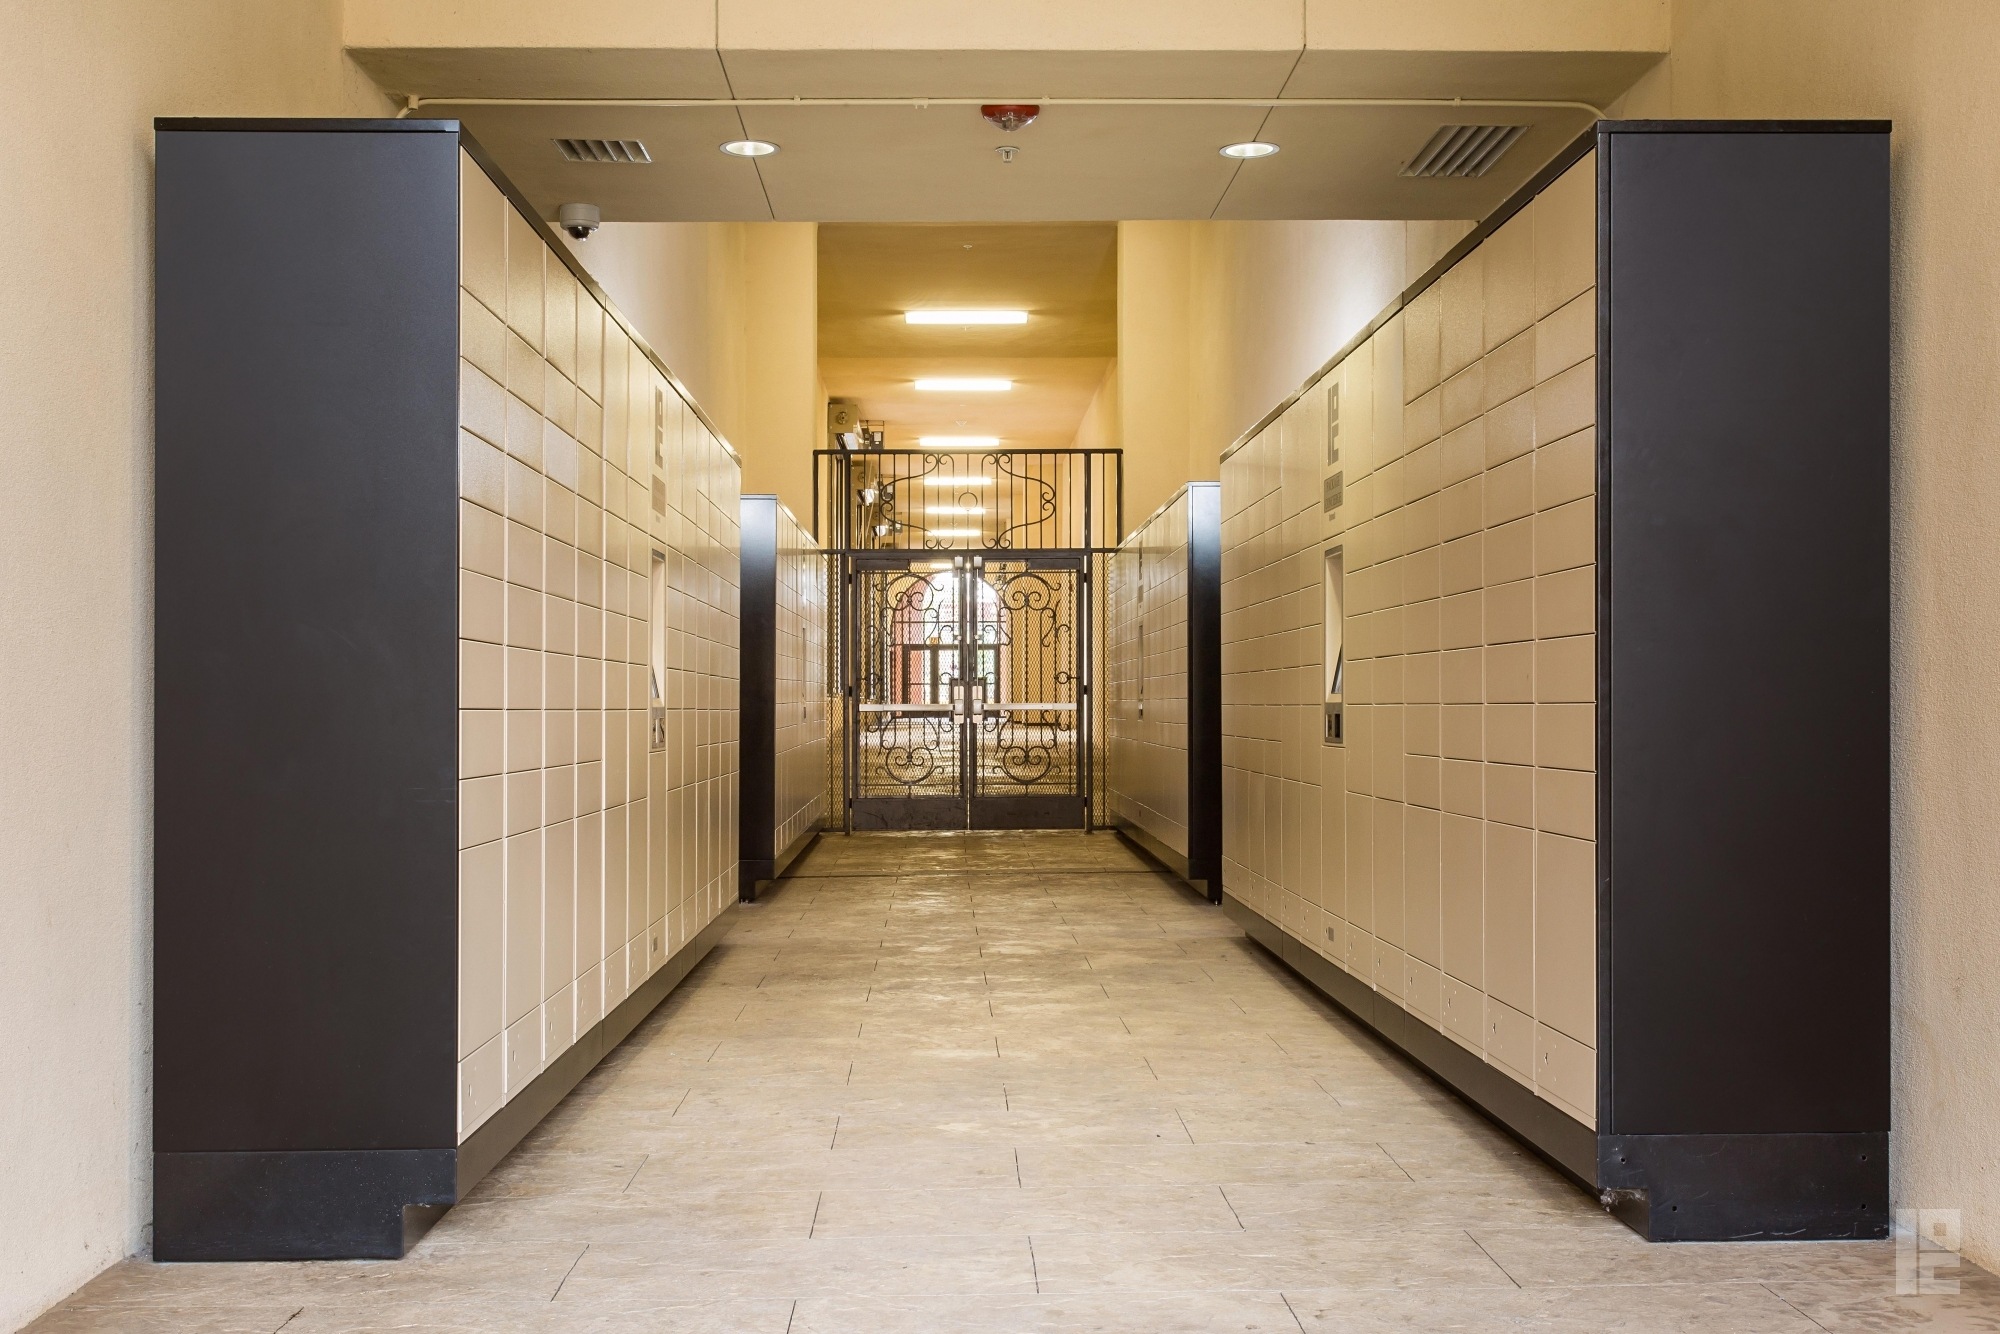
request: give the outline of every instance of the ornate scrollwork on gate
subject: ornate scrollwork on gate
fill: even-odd
[[[948,571],[930,575],[901,571],[868,571],[856,628],[861,638],[858,678],[860,708],[857,715],[857,792],[861,795],[907,795],[958,788],[959,723],[949,709],[962,681],[959,643],[961,628],[957,573]]]
[[[883,721],[866,729],[881,759],[881,772],[893,782],[909,787],[918,787],[938,772],[941,752],[947,739],[934,720],[899,718],[887,714],[875,716]]]
[[[1059,734],[1067,729],[1017,720],[1012,712],[987,714],[982,720],[982,730],[986,735],[985,749],[1007,780],[1025,787],[1044,782],[1056,768],[1059,753],[1066,743]]]
[[[1081,516],[1064,514],[1065,494],[1073,506],[1081,487],[1081,465],[1065,453],[1002,451],[982,452],[916,452],[853,456],[855,529],[870,549],[1005,550],[1067,545],[1065,529],[1080,528]]]
[[[1050,524],[1058,514],[1057,488],[1046,474],[1045,467],[1035,465],[1040,456],[995,453],[986,456],[985,462],[994,475],[996,488],[1006,487],[1012,501],[1008,526],[989,535],[986,545],[993,549],[1011,549],[1017,546],[1044,546],[1053,544],[1046,540],[1030,542],[1026,540],[1034,530]],[[1034,471],[1023,468],[1024,462]]]
[[[984,683],[1005,702],[981,714],[979,731],[980,777],[986,784],[1064,792],[1074,786],[1076,769],[1077,687],[1074,650],[1076,587],[1073,571],[1029,571],[983,576],[995,593],[990,606],[981,604],[978,632],[983,653],[990,644],[996,671],[1007,679]]]

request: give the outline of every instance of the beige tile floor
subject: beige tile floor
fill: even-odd
[[[742,911],[727,941],[534,1135],[401,1263],[117,1266],[31,1328],[35,1331],[511,1331],[982,1332],[1045,1331],[1725,1331],[2000,1330],[2000,1283],[1967,1270],[1959,1296],[1896,1297],[1888,1243],[1646,1246],[1577,1191],[1344,1021],[1224,919],[1145,867],[1109,836],[1015,834],[828,837],[767,901]]]

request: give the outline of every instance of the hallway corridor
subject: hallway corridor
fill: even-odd
[[[31,1328],[53,1331],[376,1331],[1033,1331],[1719,1330],[2000,1329],[1994,1281],[1967,1269],[1960,1297],[1896,1298],[1890,1243],[1647,1246],[1551,1171],[1352,1028],[1213,909],[1147,868],[1110,835],[1054,834],[828,836],[764,902],[740,910],[731,936],[561,1108],[401,1263],[118,1265]]]

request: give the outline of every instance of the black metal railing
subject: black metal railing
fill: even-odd
[[[855,803],[877,795],[873,769],[909,761],[902,739],[878,736],[884,714],[916,714],[908,699],[877,699],[870,675],[874,641],[887,636],[910,663],[898,662],[897,671],[922,669],[930,682],[931,658],[951,650],[964,657],[963,633],[910,635],[885,622],[869,581],[886,578],[964,580],[984,557],[984,577],[1049,581],[1070,568],[1069,595],[1046,619],[1070,643],[1061,668],[1075,677],[1060,702],[1027,690],[1007,710],[981,708],[1009,725],[1045,731],[1048,764],[1063,769],[1066,801],[1082,797],[1082,823],[1101,828],[1108,817],[1102,699],[1090,682],[1103,653],[1110,556],[1123,536],[1122,450],[819,450],[814,459],[814,530],[828,558],[831,692],[839,697],[840,744],[829,748],[829,794],[839,809],[838,825],[853,828]],[[985,790],[955,767],[951,791],[970,801]],[[960,664],[950,679],[979,675],[985,668]],[[1023,713],[1028,695],[1035,704],[1062,706]],[[1033,787],[1001,764],[1023,793]]]
[[[814,509],[817,536],[828,551],[955,551],[1109,550],[1122,538],[1122,450],[1063,449],[1059,450],[815,450]]]

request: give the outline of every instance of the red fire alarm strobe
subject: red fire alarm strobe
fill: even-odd
[[[987,104],[980,108],[982,117],[1005,132],[1011,133],[1032,123],[1039,116],[1040,106],[1031,104]]]

